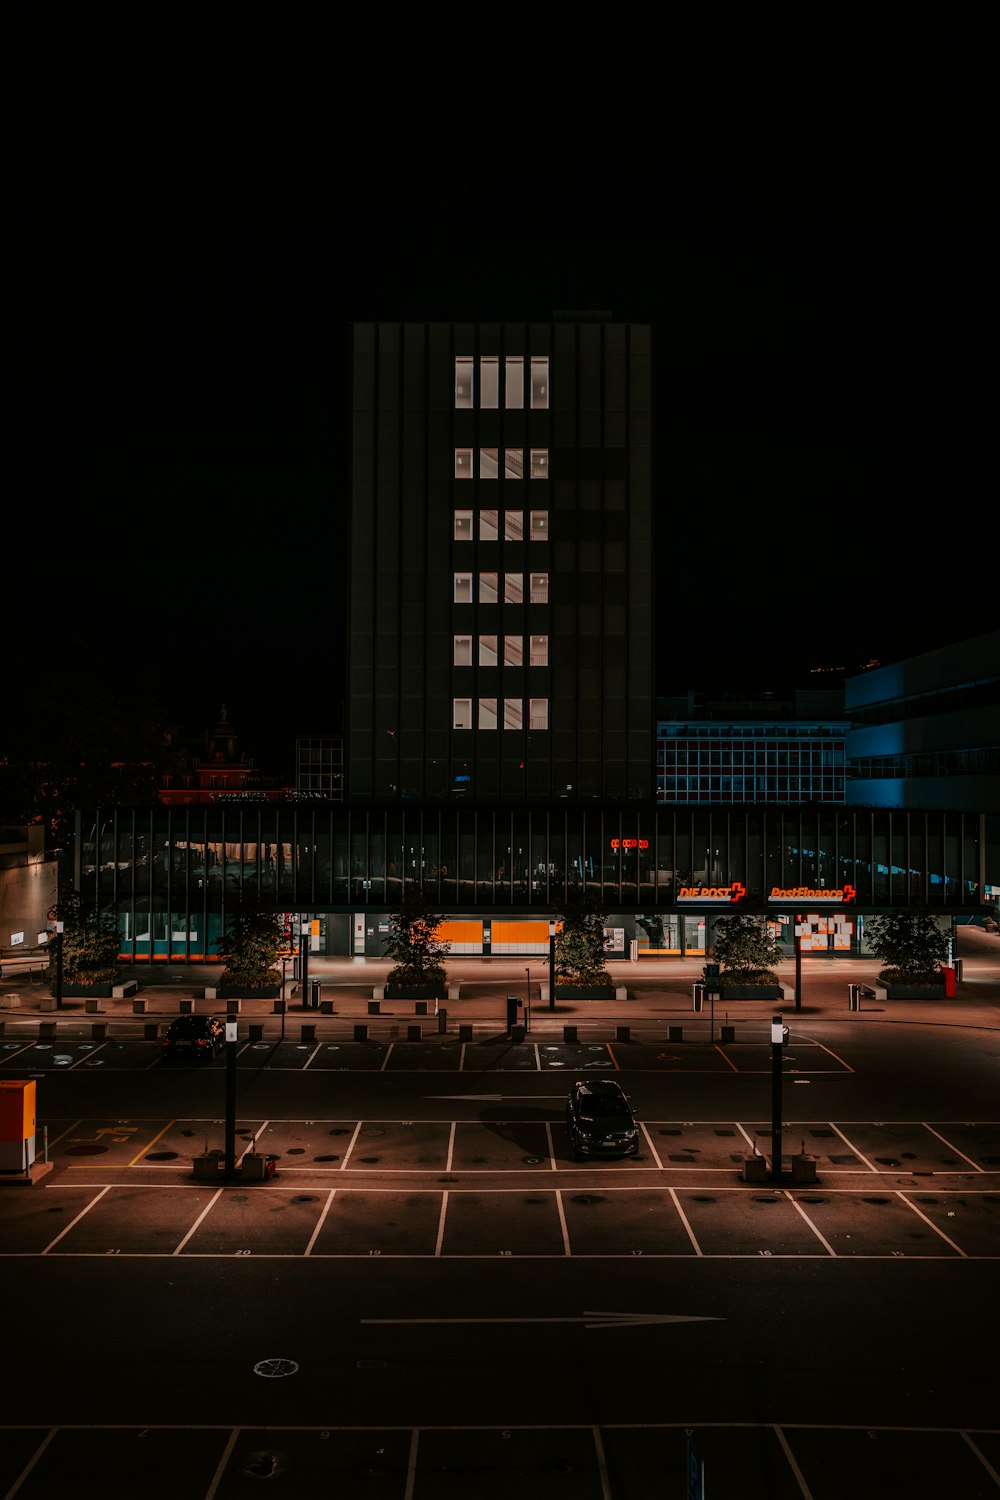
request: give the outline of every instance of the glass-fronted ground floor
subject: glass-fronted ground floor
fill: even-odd
[[[834,957],[864,955],[865,915],[914,907],[932,911],[946,929],[959,919],[993,913],[987,821],[983,814],[864,808],[546,809],[406,808],[353,810],[337,804],[111,809],[78,813],[71,878],[85,908],[115,920],[124,961],[211,962],[232,915],[247,901],[284,914],[291,953],[307,924],[310,950],[344,956],[384,954],[391,911],[418,888],[442,917],[453,954],[547,955],[550,921],[581,892],[593,897],[605,912],[608,961],[707,954],[716,917],[739,910],[766,914],[785,952],[800,950]]]

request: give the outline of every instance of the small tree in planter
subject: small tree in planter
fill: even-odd
[[[109,912],[87,912],[76,892],[60,894],[57,910],[64,925],[62,937],[62,976],[64,984],[76,987],[111,986],[120,978],[121,972],[118,960],[120,941],[116,920]],[[54,970],[55,955],[50,958],[50,970]]]
[[[716,922],[713,940],[713,955],[725,971],[722,975],[723,984],[758,987],[779,985],[779,978],[773,967],[783,957],[780,942],[771,933],[767,917],[748,913],[736,913],[731,916],[723,917]]]
[[[588,893],[583,893],[566,903],[556,918],[562,924],[557,929],[555,941],[555,976],[565,987],[613,987],[613,981],[605,966],[605,934],[606,914],[597,898]]]
[[[258,907],[255,902],[243,898],[227,917],[226,932],[216,942],[225,963],[219,987],[234,989],[266,989],[281,984],[281,971],[276,961],[286,945],[282,919],[277,912]]]
[[[447,973],[442,961],[450,953],[450,943],[438,938],[437,931],[444,917],[431,909],[421,889],[406,894],[402,904],[389,914],[389,936],[385,949],[395,962],[386,979],[387,988],[432,990],[442,994],[447,988]]]
[[[929,912],[911,910],[867,917],[865,921],[864,934],[867,945],[883,966],[878,976],[878,983],[887,986],[896,985],[915,986],[938,985],[942,982],[941,969],[948,957],[948,937]]]

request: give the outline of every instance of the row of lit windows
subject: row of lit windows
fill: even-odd
[[[494,571],[485,571],[478,574],[478,602],[482,604],[494,604],[500,602],[500,575]],[[475,603],[475,575],[470,572],[454,572],[454,603]],[[524,573],[503,573],[503,602],[507,604],[520,604],[524,602]],[[533,604],[548,604],[548,573],[531,573],[529,577],[528,603]]]
[[[469,448],[456,448],[454,452],[454,478],[459,479],[470,479],[477,476],[484,480],[501,478],[501,452],[499,448],[483,447],[478,450],[478,469],[474,462],[476,450]],[[524,450],[520,448],[503,448],[502,477],[521,481],[524,477]],[[529,462],[528,473],[530,479],[545,479],[549,478],[548,461],[548,449],[529,449]]]
[[[470,541],[474,539],[474,528],[475,518],[478,513],[478,535],[480,541],[497,541],[500,536],[500,512],[496,509],[485,509],[475,512],[463,508],[454,511],[454,527],[453,536],[456,541]],[[524,512],[511,509],[503,512],[503,541],[522,541],[524,537]],[[529,514],[528,538],[532,541],[547,541],[549,535],[548,512],[543,510],[532,510]]]
[[[548,699],[534,698],[527,700],[527,725],[525,725],[525,705],[523,700],[518,698],[482,698],[475,700],[476,722],[473,726],[474,699],[469,698],[454,698],[453,703],[453,728],[492,730],[500,728],[507,730],[548,730]],[[502,722],[499,716],[502,712]]]
[[[470,356],[456,356],[455,361],[455,408],[497,408],[501,403],[501,375],[503,387],[503,406],[508,409],[523,409],[525,402],[525,361],[523,356],[507,356],[502,364],[498,356],[481,356],[478,362],[478,386],[476,379],[476,360]],[[530,408],[544,409],[549,407],[549,356],[530,356]]]
[[[503,666],[518,667],[524,665],[524,637],[519,635],[508,635],[484,634],[477,637],[477,661],[479,666],[494,667],[499,664],[499,655],[501,648]],[[531,668],[548,666],[548,635],[530,635],[529,640],[529,655],[528,664]],[[473,637],[469,635],[455,635],[453,639],[453,664],[457,666],[473,666]]]

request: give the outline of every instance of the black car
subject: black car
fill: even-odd
[[[617,1082],[611,1079],[589,1079],[575,1081],[567,1101],[566,1110],[567,1132],[576,1156],[637,1156],[639,1147],[639,1134],[634,1110],[628,1097]]]
[[[187,1057],[197,1061],[210,1061],[225,1043],[225,1029],[223,1024],[215,1015],[201,1016],[193,1014],[179,1017],[170,1023],[161,1040],[163,1057],[168,1059]]]

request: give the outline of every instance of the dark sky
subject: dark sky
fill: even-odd
[[[293,733],[324,726],[343,688],[346,335],[352,319],[549,318],[555,308],[598,308],[655,325],[659,689],[773,687],[813,666],[854,667],[995,629],[998,197],[990,45],[964,18],[938,13],[936,29],[894,7],[871,18],[855,7],[703,7],[654,36],[635,26],[575,35],[539,32],[531,11],[496,13],[485,36],[466,13],[454,21],[342,23],[338,7],[222,5],[161,10],[107,7],[66,20],[34,13],[5,24],[15,86],[7,97],[5,443],[12,483],[5,512],[3,582],[11,631],[42,662],[70,648],[100,652],[126,677],[158,667],[178,714],[197,730],[225,700],[238,727],[285,715]]]

